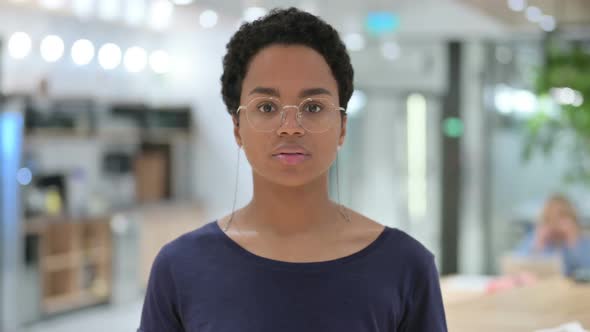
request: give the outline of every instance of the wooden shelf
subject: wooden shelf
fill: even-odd
[[[89,249],[86,249],[85,254],[85,258],[91,261],[98,261],[109,260],[111,259],[111,255],[112,253],[110,248],[104,246],[101,246],[93,248]]]
[[[47,297],[43,299],[42,307],[46,314],[55,314],[83,307],[107,302],[109,298],[108,296],[97,296],[88,291],[83,291],[81,292],[76,292],[68,293],[57,296]]]
[[[40,216],[32,217],[25,219],[24,224],[23,230],[25,234],[31,234],[38,235],[43,233],[48,225],[53,223],[57,223],[64,222],[70,220],[66,216],[60,215],[54,216]]]
[[[94,136],[89,130],[85,130],[62,128],[36,128],[32,130],[28,130],[25,134],[25,139],[29,140],[32,139],[43,139],[48,137],[59,138],[69,138],[73,137],[90,138]]]
[[[40,233],[40,261],[42,300],[41,306],[45,314],[53,314],[75,309],[107,301],[111,297],[112,281],[112,237],[109,219],[107,218],[76,220],[66,220],[62,222],[51,222],[39,227]]]
[[[42,270],[50,271],[63,270],[71,268],[75,268],[80,265],[82,256],[80,252],[70,252],[62,254],[55,255],[51,255],[44,257],[41,261],[41,266]]]

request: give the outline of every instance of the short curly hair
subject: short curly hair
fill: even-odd
[[[353,91],[353,70],[350,58],[345,46],[336,30],[320,18],[304,11],[293,7],[286,9],[274,9],[265,16],[250,23],[243,24],[230,40],[226,47],[227,52],[223,59],[223,72],[221,79],[223,100],[231,116],[235,115],[240,103],[242,85],[250,62],[255,55],[264,48],[275,44],[284,45],[302,45],[310,47],[322,55],[329,66],[338,85],[339,99],[340,106],[346,108]]]

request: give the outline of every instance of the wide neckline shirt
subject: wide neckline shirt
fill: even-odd
[[[245,249],[231,238],[213,221],[166,244],[159,252],[152,266],[141,317],[139,332],[396,332],[400,331],[425,332],[447,331],[438,275],[433,256],[424,246],[403,231],[386,226],[377,238],[363,249],[347,256],[327,261],[315,262],[284,262],[260,256]]]

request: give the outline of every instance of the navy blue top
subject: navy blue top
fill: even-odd
[[[269,259],[249,252],[223,232],[215,220],[164,245],[153,263],[141,316],[139,332],[313,332],[395,332],[399,331],[426,332],[447,331],[438,277],[433,255],[418,242],[402,231],[387,226],[376,240],[363,249],[346,257],[320,262],[288,262]]]

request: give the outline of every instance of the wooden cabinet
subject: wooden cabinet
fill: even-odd
[[[169,159],[167,155],[159,151],[151,151],[149,152],[144,152],[137,156],[135,162],[136,192],[137,201],[141,203],[151,203],[160,201],[164,199],[168,196],[167,189],[169,182],[167,174]]]
[[[103,219],[81,220],[65,220],[58,222],[48,222],[39,227],[40,243],[39,263],[42,297],[41,309],[44,314],[55,314],[82,307],[110,301],[112,285],[112,237],[108,217]]]

